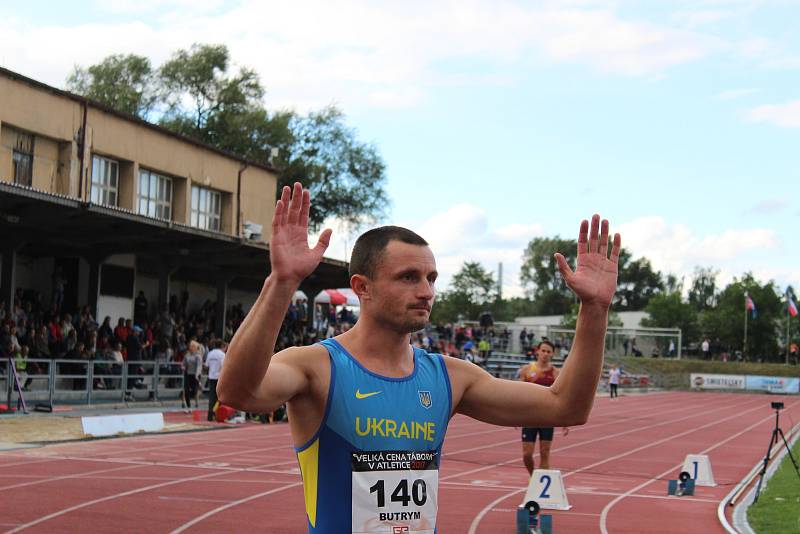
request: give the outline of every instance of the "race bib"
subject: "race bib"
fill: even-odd
[[[352,453],[352,534],[434,534],[436,524],[438,481],[439,453],[435,451],[369,451]]]

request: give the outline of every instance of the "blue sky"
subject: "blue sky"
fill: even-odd
[[[363,139],[375,142],[386,161],[392,222],[413,227],[432,242],[445,282],[464,260],[478,260],[491,270],[504,262],[506,295],[520,293],[516,275],[525,243],[537,235],[573,236],[581,219],[596,211],[609,218],[635,256],[648,256],[658,269],[690,278],[695,265],[717,267],[723,282],[750,270],[762,279],[800,286],[800,148],[800,2],[719,0],[625,2],[609,0],[575,0],[528,2],[291,2],[155,0],[113,0],[69,5],[62,2],[0,2],[0,65],[60,87],[74,63],[88,65],[111,53],[138,53],[160,63],[174,50],[198,42],[227,43],[237,63],[257,68],[267,89],[266,106],[306,110],[337,102]],[[329,252],[341,257],[353,240],[340,231]]]

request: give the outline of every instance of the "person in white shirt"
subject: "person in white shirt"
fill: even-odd
[[[207,417],[208,421],[215,421],[215,413],[214,409],[218,399],[216,389],[217,384],[224,361],[226,344],[221,340],[216,340],[213,345],[213,348],[207,353],[205,365],[208,370],[208,390],[209,400]]]
[[[612,365],[611,369],[609,371],[609,380],[610,398],[618,397],[618,387],[621,373],[619,369],[616,365]]]

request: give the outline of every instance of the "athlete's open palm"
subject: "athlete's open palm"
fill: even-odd
[[[285,186],[277,203],[272,224],[272,235],[270,243],[270,256],[272,273],[280,279],[298,283],[311,274],[320,262],[323,254],[330,242],[331,230],[327,229],[323,232],[314,248],[308,247],[308,225],[310,206],[310,192],[297,181],[292,188]]]
[[[582,221],[579,232],[576,269],[572,271],[563,255],[556,253],[556,259],[561,273],[566,283],[576,294],[583,304],[596,304],[609,307],[617,287],[618,261],[621,243],[621,239],[619,233],[614,235],[610,258],[608,254],[608,220],[600,220],[600,216],[595,214],[592,218],[590,230],[588,221]]]

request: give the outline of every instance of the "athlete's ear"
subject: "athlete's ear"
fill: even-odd
[[[351,277],[350,282],[350,286],[353,291],[361,301],[370,300],[370,294],[369,279],[361,274],[356,274]]]

